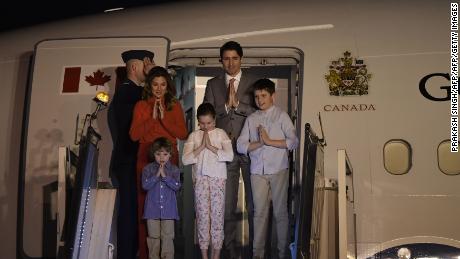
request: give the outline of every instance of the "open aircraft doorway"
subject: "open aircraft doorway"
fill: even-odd
[[[281,47],[245,47],[242,62],[242,70],[252,74],[259,78],[268,78],[275,82],[276,88],[275,104],[287,112],[296,126],[297,134],[300,138],[301,127],[300,122],[302,106],[303,52],[297,48]],[[185,118],[189,133],[197,128],[196,109],[203,100],[207,81],[213,77],[224,73],[219,55],[219,48],[189,48],[185,49],[171,49],[168,62],[170,70],[174,75],[177,94],[182,104],[185,114]],[[298,149],[290,154],[290,177],[288,209],[289,213],[291,230],[289,244],[294,240],[295,215],[298,209],[298,186],[300,186],[300,153]],[[183,202],[183,213],[182,220],[183,233],[189,233],[186,235],[194,235],[193,193],[191,171],[191,167],[182,165],[183,177],[183,192],[179,202]],[[243,180],[240,175],[238,202],[239,220],[237,230],[238,234],[237,238],[242,251],[243,256],[248,254],[249,240],[247,213],[245,205],[245,197]],[[270,222],[268,232],[266,252],[276,259],[276,238],[274,225]],[[190,243],[185,244],[184,251],[197,250],[192,247],[196,244]],[[179,150],[182,151],[183,143],[179,143]],[[185,240],[193,240],[193,236],[184,238]]]

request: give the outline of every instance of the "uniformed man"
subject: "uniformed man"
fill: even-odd
[[[133,110],[135,105],[141,98],[143,88],[142,87],[148,72],[155,65],[153,61],[154,53],[146,50],[129,50],[121,54],[123,60],[126,64],[127,79],[117,87],[108,111],[108,122],[113,143],[113,148],[110,166],[110,174],[113,184],[118,190],[118,196],[117,241],[117,259],[135,259],[138,247],[137,234],[137,201],[136,178],[136,164],[138,147],[138,143],[131,140],[129,134],[130,127],[133,115]]]

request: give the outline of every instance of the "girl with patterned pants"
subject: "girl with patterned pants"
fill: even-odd
[[[215,121],[216,113],[214,107],[209,103],[202,103],[197,110],[197,118],[200,129],[191,133],[184,146],[182,161],[186,165],[193,164],[193,174],[195,194],[195,208],[197,221],[198,239],[203,259],[208,259],[208,248],[211,240],[213,250],[211,256],[214,259],[220,258],[220,251],[222,247],[224,236],[223,228],[224,222],[225,194],[225,183],[227,174],[226,167],[226,161],[233,161],[233,151],[231,141],[224,130],[215,127]]]

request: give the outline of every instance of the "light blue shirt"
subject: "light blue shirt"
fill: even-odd
[[[156,177],[159,169],[159,164],[155,161],[148,164],[144,167],[142,175],[142,188],[147,191],[144,208],[144,219],[179,219],[179,215],[177,207],[176,192],[181,188],[180,177],[180,172],[178,167],[174,165],[169,161],[165,164],[164,171],[167,177]]]
[[[265,145],[250,152],[249,153],[251,161],[251,174],[274,174],[288,168],[288,151],[297,148],[299,141],[295,133],[295,129],[289,115],[278,107],[274,105],[265,111],[258,110],[250,115],[246,120],[240,135],[237,141],[237,151],[244,154],[248,153],[248,147],[251,142],[258,142],[259,140],[258,126],[260,125],[264,127],[270,139],[277,140],[285,139],[287,148],[281,148]]]

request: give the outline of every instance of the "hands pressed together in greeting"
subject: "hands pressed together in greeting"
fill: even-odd
[[[259,143],[262,145],[260,146],[266,145],[270,145],[271,139],[270,139],[266,130],[262,125],[260,125],[256,128],[258,129],[259,137]]]
[[[272,146],[279,146],[279,144],[275,142],[280,142],[277,140],[271,140],[265,128],[261,125],[260,124],[257,128],[259,137],[259,140],[257,141],[252,142],[249,144],[248,151],[250,152],[259,148],[265,145]]]
[[[218,148],[212,146],[211,141],[209,137],[209,133],[207,130],[203,130],[203,136],[202,141],[199,147],[193,151],[194,155],[197,156],[205,149],[208,149],[215,154],[217,154]]]
[[[163,103],[162,103],[160,98],[157,98],[155,101],[153,108],[152,114],[152,118],[155,119],[163,119],[164,117],[164,113],[165,107],[164,109]]]
[[[161,162],[163,163],[160,163],[160,165],[156,175],[156,177],[162,177],[162,178],[166,177],[166,174],[164,170],[165,164],[165,162]]]
[[[237,98],[236,91],[233,83],[230,83],[229,87],[228,88],[228,98],[226,104],[227,107],[230,108],[234,109],[238,107],[239,102]]]

